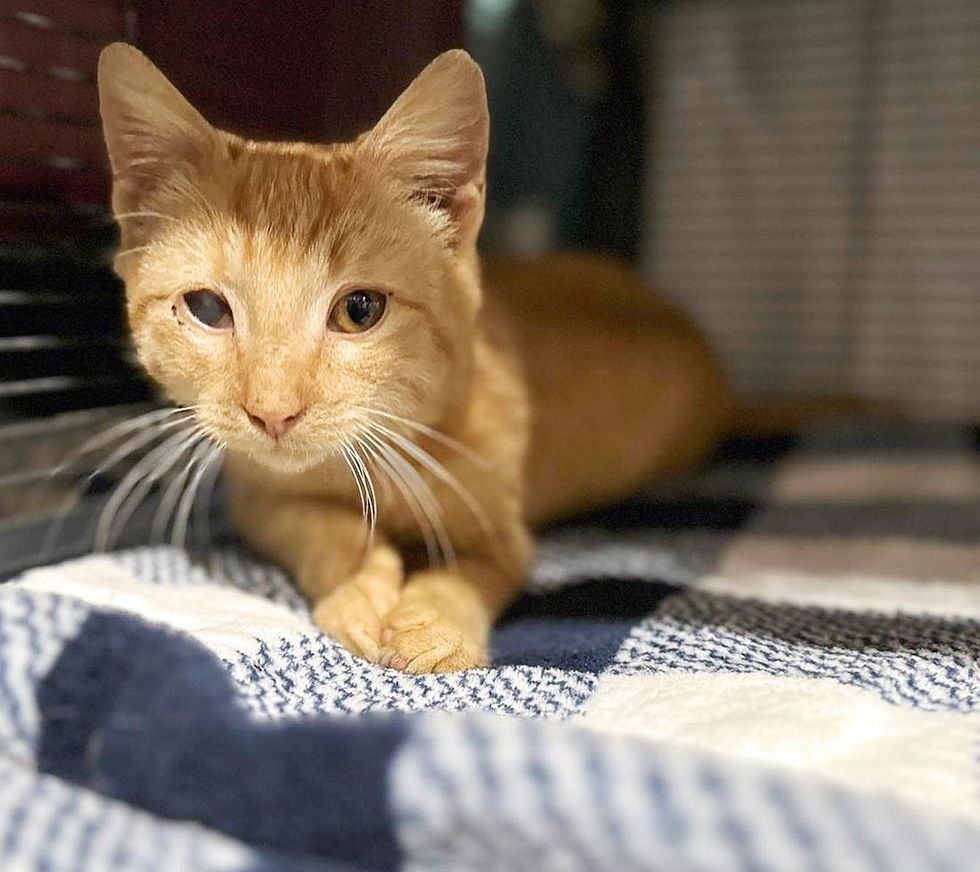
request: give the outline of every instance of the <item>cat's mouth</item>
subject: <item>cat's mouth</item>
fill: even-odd
[[[276,442],[264,446],[260,449],[249,451],[249,457],[268,469],[276,472],[292,474],[303,473],[327,461],[333,452],[315,451],[306,446]]]
[[[330,432],[323,432],[323,428],[309,427],[307,422],[301,422],[290,432],[271,432],[266,428],[257,426],[253,420],[246,426],[237,417],[232,420],[215,421],[211,426],[205,425],[205,429],[214,434],[214,439],[247,464],[274,473],[293,475],[305,473],[325,465],[332,465],[338,458],[344,456],[346,442],[353,437],[338,426]]]
[[[258,444],[252,442],[247,446],[240,447],[229,444],[230,450],[246,457],[248,461],[271,472],[289,475],[304,474],[321,466],[334,462],[342,452],[342,448],[333,444],[325,445],[321,442],[311,444],[303,440],[295,439],[274,440],[270,439]]]

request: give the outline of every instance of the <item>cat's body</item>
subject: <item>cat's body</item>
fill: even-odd
[[[649,294],[624,268],[584,255],[481,265],[474,246],[482,217],[487,123],[482,77],[465,53],[447,53],[427,68],[372,131],[350,145],[254,144],[210,128],[141,55],[122,45],[106,50],[100,70],[103,116],[115,175],[114,204],[125,244],[116,266],[126,281],[131,327],[142,362],[175,402],[193,405],[198,423],[211,438],[227,443],[231,505],[238,527],[255,546],[289,569],[309,599],[318,624],[357,654],[396,668],[417,671],[460,669],[485,663],[491,622],[520,591],[531,556],[529,525],[625,495],[647,479],[693,465],[709,451],[729,421],[728,392],[702,337],[682,312]]]
[[[484,264],[484,294],[487,307],[510,325],[517,356],[522,363],[531,413],[530,441],[525,473],[525,515],[534,524],[622,498],[653,478],[687,469],[704,459],[727,427],[730,413],[727,386],[701,332],[679,308],[658,297],[622,265],[596,256],[565,254],[532,261],[490,259]]]

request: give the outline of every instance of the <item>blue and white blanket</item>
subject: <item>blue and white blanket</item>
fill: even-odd
[[[891,432],[842,429],[815,432],[801,441],[735,446],[709,471],[546,535],[531,589],[494,634],[494,668],[452,675],[411,677],[358,661],[316,630],[284,574],[230,547],[196,560],[169,548],[143,548],[38,569],[0,587],[0,870],[14,870],[717,870],[980,870],[980,469],[976,433],[920,428]]]

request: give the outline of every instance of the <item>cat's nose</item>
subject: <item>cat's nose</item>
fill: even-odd
[[[274,440],[280,439],[290,431],[305,413],[306,408],[292,409],[254,407],[244,406],[244,411],[253,425],[262,430]]]

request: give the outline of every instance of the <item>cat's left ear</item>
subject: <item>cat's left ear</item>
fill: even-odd
[[[449,215],[453,231],[453,243],[458,247],[474,245],[482,222],[485,197],[485,169],[488,145],[489,123],[485,82],[480,68],[465,50],[452,50],[441,54],[422,71],[359,144],[385,163],[387,169],[406,184],[409,194],[423,202],[434,204]]]

